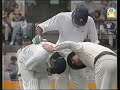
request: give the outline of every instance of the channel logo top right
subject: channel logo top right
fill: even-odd
[[[107,18],[110,19],[116,19],[117,17],[117,12],[115,8],[111,7],[110,6],[107,10]]]

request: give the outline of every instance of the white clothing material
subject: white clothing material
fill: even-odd
[[[42,66],[43,67],[47,65],[46,63],[47,63],[48,58],[50,55],[49,51],[48,53],[44,48],[43,50],[42,44],[44,43],[48,43],[46,42],[42,42],[39,44],[33,44],[29,45],[22,49],[22,50],[19,54],[18,59],[25,64],[25,67],[29,70],[36,70],[37,71],[36,67],[37,69],[38,66],[36,65]],[[41,71],[39,68],[38,71]]]
[[[99,58],[98,59],[95,65],[94,63],[95,57],[99,55],[102,52],[107,51],[115,54],[115,52],[114,52],[108,48],[101,45],[96,44],[89,42],[82,42],[76,43],[71,41],[67,41],[65,42],[64,42],[60,44],[55,47],[55,50],[59,50],[68,48],[74,51],[78,56],[81,61],[88,67],[93,70],[95,70],[95,80],[97,88],[98,89],[102,89],[100,90],[107,89],[112,89],[112,87],[111,87],[114,82],[112,81],[115,80],[116,82],[117,78],[116,76],[117,74],[117,57],[112,55],[107,55],[107,54],[102,56]]]
[[[103,90],[104,89],[110,90],[111,89],[116,89],[117,85],[117,57],[109,55],[105,55],[100,58],[98,60],[95,65],[95,76],[96,88],[99,89]],[[115,85],[115,88],[111,87],[114,85]]]
[[[26,90],[31,89],[31,90],[44,89],[51,89],[50,77],[49,79],[48,77],[48,73],[47,71],[48,65],[47,63],[49,56],[53,55],[48,53],[50,52],[48,52],[44,49],[42,48],[42,44],[45,43],[49,43],[47,42],[42,42],[39,44],[33,44],[29,45],[22,49],[18,51],[19,55],[18,53],[18,62],[19,72],[21,75],[22,80],[23,84],[23,88]]]
[[[116,53],[112,51],[112,50],[101,45],[96,44],[89,42],[81,42],[77,43],[72,41],[66,41],[60,44],[55,47],[56,50],[59,50],[68,48],[76,52],[79,56],[79,57],[85,65],[89,67],[94,70],[94,61],[95,57],[99,55],[100,53],[104,51],[108,51],[114,53]]]
[[[40,27],[43,29],[43,33],[48,31],[52,31],[57,30],[59,33],[59,38],[56,44],[58,44],[65,41],[69,40],[70,41],[79,42],[83,42],[86,38],[88,35],[88,39],[89,38],[91,42],[95,43],[99,43],[99,40],[98,39],[96,27],[94,21],[92,17],[88,16],[88,20],[85,26],[80,26],[82,27],[78,28],[73,25],[71,15],[72,17],[72,12],[64,12],[60,13],[56,15],[42,23],[38,24],[37,27],[39,26]],[[77,89],[84,89],[87,87],[82,87],[80,88],[83,84],[84,83],[84,85],[86,85],[88,84],[83,82],[86,82],[88,81],[83,81],[82,76],[80,80],[79,76],[78,78],[79,74],[78,72],[80,72],[84,74],[83,76],[86,77],[86,74],[82,72],[84,71],[79,70],[75,70],[71,69],[68,65],[67,68],[64,73],[63,73],[59,75],[58,76],[57,82],[60,82],[58,83],[57,84],[57,89],[65,89],[67,88],[68,90],[68,83],[69,83],[68,81],[69,73],[74,73],[74,75],[74,77],[75,77],[77,78],[73,78],[72,79],[75,83],[78,88]],[[66,58],[67,56],[70,52],[70,50],[68,49],[64,50],[61,50],[62,53],[63,51],[63,55],[64,53]],[[73,75],[73,74],[70,74],[71,75]],[[63,81],[64,78],[64,83]],[[71,76],[72,78],[73,76]],[[84,80],[86,80],[85,78]]]
[[[79,42],[83,42],[87,35],[89,35],[89,37],[91,41],[91,42],[95,43],[94,42],[98,41],[97,33],[94,21],[92,18],[93,17],[88,16],[88,20],[85,26],[81,26],[80,28],[76,28],[72,23],[72,19],[71,16],[72,12],[64,12],[60,13],[50,19],[49,19],[46,21],[40,24],[37,25],[43,29],[43,33],[48,31],[52,31],[57,30],[59,31],[59,38],[57,42],[57,44],[58,44],[64,41],[72,41]]]

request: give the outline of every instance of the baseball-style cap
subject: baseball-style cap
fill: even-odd
[[[26,41],[31,40],[30,36],[25,35],[24,37],[23,35],[23,41]]]
[[[63,57],[57,52],[56,52],[51,56],[50,60],[51,68],[50,72],[52,73],[50,74],[59,74],[63,73],[66,69],[66,62],[64,58],[65,57]]]
[[[75,9],[72,13],[72,19],[73,25],[77,26],[75,27],[80,27],[85,25],[87,23],[88,17],[89,16],[88,9],[83,6],[80,7]]]

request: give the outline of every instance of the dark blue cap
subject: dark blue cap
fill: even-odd
[[[88,14],[88,9],[83,6],[80,7],[75,9],[72,13],[72,20],[73,24],[77,27],[83,26],[87,23],[89,12]]]
[[[57,52],[56,52],[51,56],[50,61],[52,68],[51,66],[51,71],[49,71],[53,74],[59,74],[63,73],[66,69],[66,62],[64,58]]]

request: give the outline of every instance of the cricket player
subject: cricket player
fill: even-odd
[[[85,7],[81,6],[80,8],[76,8],[74,11],[70,12],[63,12],[56,15],[44,22],[37,25],[36,30],[36,34],[42,36],[42,34],[48,31],[52,31],[57,30],[59,33],[59,38],[56,44],[58,44],[65,41],[69,40],[70,41],[79,42],[83,42],[88,36],[88,40],[89,38],[91,42],[96,43],[98,44],[99,42],[97,34],[97,32],[95,24],[93,18],[89,16],[88,10]],[[67,65],[67,68],[65,72],[61,74],[58,75],[57,84],[57,89],[68,89],[69,79],[69,73],[71,77],[73,82],[76,84],[76,88],[79,89],[86,89],[87,87],[87,78],[85,69],[76,70],[72,69]],[[67,59],[68,54],[72,51],[69,49],[65,49],[58,52],[62,52],[66,57],[64,58]]]
[[[66,62],[65,60],[58,52],[50,54],[50,53],[45,50],[42,46],[42,44],[46,43],[50,43],[48,42],[42,42],[38,44],[31,44],[25,47],[19,52],[18,57],[18,62],[19,72],[20,72],[23,84],[23,89],[27,90],[31,90],[48,89],[53,89],[51,88],[50,79],[48,77],[49,75],[54,74],[59,74],[64,72],[66,68]],[[49,60],[50,58],[50,62]]]
[[[76,69],[74,68],[80,69],[80,67],[83,68],[86,66],[95,71],[95,75],[96,89],[104,90],[105,89],[109,90],[112,89],[112,85],[115,80],[117,81],[117,56],[115,52],[114,52],[110,49],[101,45],[96,44],[89,42],[78,42],[78,43],[71,41],[66,41],[62,43],[54,47],[54,46],[46,44],[43,45],[44,48],[50,52],[57,51],[59,50],[68,48],[72,50],[73,52],[68,55],[67,60],[68,64],[71,68]],[[81,64],[81,60],[85,65],[80,66]]]

